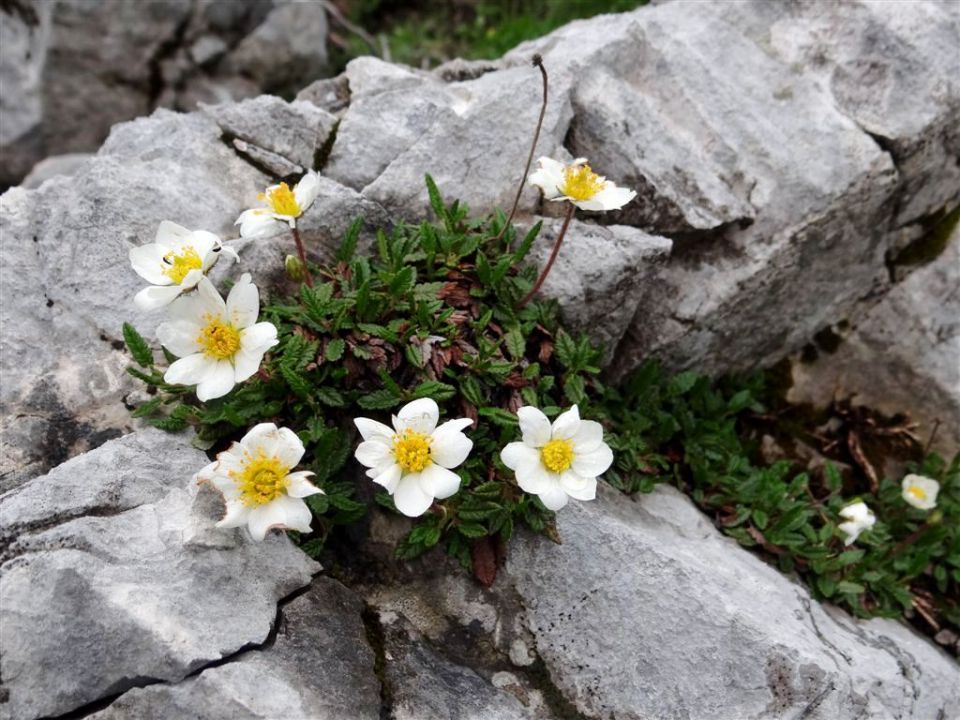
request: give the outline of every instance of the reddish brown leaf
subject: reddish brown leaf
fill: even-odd
[[[472,547],[473,573],[477,580],[485,587],[490,587],[496,578],[497,568],[496,550],[492,538],[487,536],[473,540]]]
[[[538,354],[538,360],[542,363],[547,363],[553,355],[554,347],[554,342],[545,339],[540,342],[540,348]]]

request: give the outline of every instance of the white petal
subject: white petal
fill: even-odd
[[[287,476],[289,483],[287,489],[288,495],[295,498],[302,498],[317,494],[324,494],[324,491],[312,483],[308,478],[315,473],[308,471],[299,471],[301,472],[291,473]]]
[[[191,234],[190,230],[172,221],[164,220],[159,224],[155,239],[155,243],[168,250],[179,248],[182,244]]]
[[[537,448],[546,444],[551,438],[551,428],[549,420],[539,409],[531,406],[525,406],[518,409],[517,414],[524,444]]]
[[[394,425],[398,433],[408,428],[427,435],[433,434],[439,419],[439,409],[437,403],[431,398],[422,398],[413,401],[402,407],[394,420]]]
[[[240,441],[243,451],[254,455],[262,454],[268,457],[274,457],[280,439],[278,426],[271,422],[262,422],[250,428]]]
[[[393,463],[384,470],[372,478],[374,482],[382,486],[392,495],[395,493],[402,475],[402,470],[399,465]]]
[[[251,510],[249,517],[249,530],[252,537],[258,541],[262,541],[270,528],[287,528],[309,533],[311,516],[309,510],[303,500],[282,495],[270,502],[256,507]]]
[[[233,528],[242,526],[248,524],[251,508],[241,500],[235,499],[230,499],[225,502],[226,510],[224,517],[214,525],[219,528]]]
[[[516,476],[519,487],[526,492],[538,495],[545,492],[549,492],[552,488],[556,487],[558,481],[555,475],[550,473],[541,463],[537,462],[529,464],[525,463],[516,472]]]
[[[378,437],[378,438],[361,442],[358,446],[355,452],[355,458],[363,465],[367,467],[378,467],[388,460],[392,458],[392,448],[387,442]]]
[[[259,369],[263,359],[264,351],[260,350],[252,351],[247,350],[241,346],[241,349],[234,355],[233,360],[235,371],[235,378],[236,382],[242,382],[253,376]]]
[[[600,423],[590,420],[581,420],[580,427],[576,434],[571,439],[572,446],[575,454],[585,454],[597,449],[603,441],[604,431]]]
[[[134,303],[137,308],[142,311],[149,311],[163,307],[171,303],[183,292],[183,288],[178,285],[171,285],[165,286],[153,285],[145,288],[138,292],[134,298]]]
[[[560,475],[560,486],[569,496],[582,501],[587,501],[595,499],[596,495],[597,482],[596,477],[583,477],[576,472],[568,470]]]
[[[305,452],[304,444],[293,430],[283,427],[278,429],[278,442],[273,456],[279,459],[287,468],[294,468],[299,464]]]
[[[244,273],[230,291],[226,301],[227,318],[232,325],[238,329],[248,328],[256,322],[259,312],[259,291],[252,281],[249,273]]]
[[[451,469],[457,467],[466,460],[473,446],[473,442],[461,431],[472,424],[472,420],[468,418],[446,421],[433,432],[430,451],[433,462],[445,468]]]
[[[359,417],[354,419],[354,423],[364,440],[369,440],[375,437],[382,437],[390,441],[395,433],[394,429],[382,423],[366,418]]]
[[[158,341],[172,353],[177,356],[182,358],[201,351],[202,347],[197,340],[202,329],[199,325],[185,320],[173,320],[161,324],[157,329],[156,333]]]
[[[222,245],[220,238],[215,234],[202,230],[195,230],[190,233],[189,242],[193,247],[202,259],[215,248]]]
[[[306,211],[312,204],[318,195],[320,183],[318,174],[314,171],[310,169],[301,179],[296,185],[293,191],[295,199],[302,213]]]
[[[198,399],[203,402],[221,397],[229,393],[235,385],[235,374],[233,366],[229,361],[223,360],[217,362],[211,371],[197,384],[196,393]]]
[[[195,287],[199,284],[200,280],[204,277],[204,273],[202,269],[196,268],[188,271],[180,283],[179,287],[184,290],[189,290]]]
[[[578,454],[575,452],[572,465],[572,469],[578,474],[585,477],[595,478],[607,471],[612,464],[613,460],[613,454],[611,449],[604,442],[597,449],[588,453]]]
[[[607,211],[620,209],[632,200],[636,195],[635,191],[617,186],[613,183],[608,181],[603,188],[591,198],[591,201],[599,204],[601,210]]]
[[[456,473],[437,464],[429,464],[420,474],[421,489],[427,494],[439,499],[443,499],[452,496],[459,490],[461,479]]]
[[[252,325],[242,330],[240,334],[241,348],[252,353],[259,353],[261,357],[270,348],[278,344],[277,329],[272,323],[266,322],[260,322]]]
[[[198,311],[197,320],[207,312],[217,318],[226,319],[226,304],[208,277],[203,277],[198,284],[195,296],[189,299],[195,300],[197,307],[193,310]]]
[[[187,385],[195,385],[201,382],[214,372],[215,362],[200,353],[196,353],[181,358],[173,363],[164,374],[164,381],[170,384]]]
[[[522,442],[511,442],[504,447],[501,451],[500,457],[504,464],[509,468],[515,471],[522,467],[540,464],[540,451]]]
[[[255,239],[269,237],[277,234],[286,228],[279,224],[273,216],[264,210],[260,209],[246,210],[238,219],[236,224],[240,224],[240,236],[243,238]]]
[[[540,188],[547,199],[552,199],[557,197],[560,193],[559,187],[563,182],[563,171],[565,166],[561,163],[548,157],[542,157],[538,159],[539,167],[528,177],[528,182]]]
[[[217,469],[220,464],[219,458],[205,466],[195,474],[193,478],[195,482],[199,483],[210,482],[214,476],[218,475]]]
[[[419,473],[412,473],[401,478],[393,494],[394,504],[401,513],[409,517],[418,517],[428,510],[434,499],[422,490]]]
[[[552,439],[571,439],[576,435],[580,428],[580,419],[577,405],[573,405],[569,410],[561,414],[554,422],[552,428]]]
[[[567,493],[560,487],[558,482],[554,481],[548,487],[537,495],[546,508],[552,511],[557,511],[565,507],[568,502],[569,497]]]
[[[172,281],[164,272],[165,266],[163,262],[164,250],[158,244],[151,243],[142,246],[131,248],[129,252],[129,258],[132,266],[136,273],[148,282],[155,285],[171,285]]]

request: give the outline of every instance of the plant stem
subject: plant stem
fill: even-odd
[[[304,279],[308,287],[313,287],[312,277],[310,272],[304,247],[298,228],[294,225],[291,230],[296,246],[299,258],[303,266],[304,272]]]
[[[500,241],[515,215],[530,169],[543,124],[548,100],[548,75],[540,55],[536,54],[533,58],[533,65],[540,70],[542,77],[542,103],[535,132],[526,163],[524,172],[520,180],[512,208],[504,225],[494,239]]]
[[[534,285],[530,291],[520,302],[517,307],[518,310],[524,307],[538,292],[550,271],[558,255],[563,240],[575,211],[575,205],[569,202],[567,211],[561,229],[555,241],[553,249],[547,262]]]

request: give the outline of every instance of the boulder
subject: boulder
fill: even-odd
[[[109,720],[134,717],[144,720],[164,720],[174,717],[202,717],[208,720],[269,720],[280,717],[320,720],[375,720],[380,717],[380,685],[374,672],[374,653],[367,643],[365,626],[361,619],[362,603],[343,585],[328,578],[316,578],[305,593],[281,604],[273,636],[260,647],[241,652],[226,663],[215,665],[177,684],[156,684],[127,692],[102,711],[89,716],[98,720]]]
[[[853,401],[892,416],[907,411],[920,426],[916,432],[925,444],[932,436],[932,447],[949,459],[960,450],[960,283],[957,278],[960,265],[960,230],[954,225],[952,235],[938,257],[914,271],[843,331],[839,347],[824,350],[812,363],[793,357],[793,384],[787,397],[792,401],[826,406],[837,396],[853,396]]]
[[[190,445],[189,438],[149,429],[111,442],[1,496],[0,632],[4,652],[0,662],[7,696],[4,713],[23,720],[66,713],[99,699],[157,681],[179,681],[198,668],[266,640],[275,622],[277,601],[305,585],[320,568],[282,535],[275,534],[256,544],[241,530],[220,531],[211,526],[223,511],[222,499],[214,490],[197,488],[191,476],[209,460]]]

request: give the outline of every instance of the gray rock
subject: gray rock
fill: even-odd
[[[728,720],[743,718],[797,717],[806,712],[825,718],[862,718],[944,717],[960,704],[960,667],[939,650],[894,620],[856,621],[838,610],[817,604],[806,590],[730,540],[723,538],[686,497],[665,485],[636,502],[605,486],[594,503],[575,503],[557,515],[563,545],[557,546],[542,538],[524,538],[512,545],[506,569],[509,580],[519,592],[538,651],[560,691],[586,716],[601,718],[678,718]]]
[[[666,262],[673,243],[666,238],[649,235],[633,227],[617,225],[600,226],[573,219],[556,261],[542,288],[542,293],[559,301],[563,310],[565,320],[573,331],[586,333],[596,342],[602,344],[608,361],[630,324],[660,265]],[[535,262],[542,268],[547,261],[563,221],[546,219],[532,252]]]
[[[38,187],[44,182],[52,177],[59,176],[73,176],[80,170],[91,156],[91,153],[70,153],[66,154],[50,156],[36,163],[19,185],[27,189],[34,189]]]
[[[313,168],[316,155],[325,144],[337,120],[327,112],[308,102],[302,101],[286,102],[278,97],[265,95],[237,103],[229,103],[213,106],[201,105],[201,110],[217,123],[226,137],[238,139],[280,156],[299,168],[293,172],[300,173]],[[293,173],[281,173],[283,178]]]
[[[375,720],[380,717],[380,686],[374,671],[374,654],[367,642],[364,625],[361,619],[362,604],[356,596],[335,580],[317,577],[307,592],[281,605],[276,638],[262,647],[244,652],[224,664],[204,670],[196,676],[174,685],[161,684],[128,691],[106,709],[89,717],[104,720],[135,717],[143,720],[163,720],[176,717],[202,717],[208,720],[307,718],[314,720]]]
[[[470,669],[447,660],[425,642],[415,628],[399,616],[392,615],[385,629],[384,649],[386,654],[385,677],[391,700],[391,717],[397,720],[458,720],[465,717],[474,720],[520,720],[534,716],[508,691],[502,690]]]
[[[842,396],[853,394],[855,402],[891,415],[907,412],[920,424],[917,433],[924,441],[936,430],[933,447],[949,459],[960,450],[960,271],[960,231],[955,227],[947,246],[939,257],[912,273],[855,322],[835,352],[821,354],[812,365],[795,360],[793,364],[793,383],[788,396],[790,400],[824,406],[832,401],[836,393]]]
[[[318,566],[280,534],[256,544],[238,530],[220,531],[211,526],[222,511],[222,502],[212,489],[199,490],[190,478],[208,460],[181,437],[152,431],[104,445],[48,476],[39,477],[0,498],[3,537],[5,562],[0,567],[0,637],[3,645],[2,670],[9,697],[4,711],[24,719],[65,713],[93,701],[155,680],[178,681],[196,669],[267,638],[276,615],[276,601],[308,583]],[[166,462],[166,479],[158,464]]]

